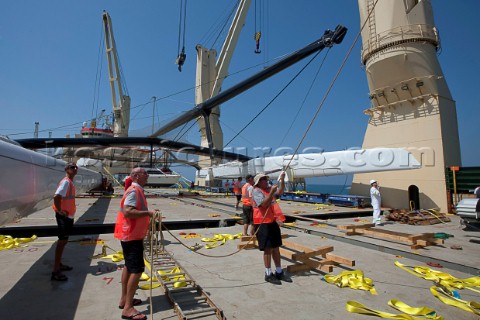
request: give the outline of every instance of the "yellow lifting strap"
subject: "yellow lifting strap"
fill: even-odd
[[[466,311],[471,312],[477,315],[480,315],[480,303],[472,301],[471,302],[463,300],[454,296],[452,292],[441,287],[432,286],[429,291],[437,298],[445,304],[459,308]],[[444,295],[446,296],[439,295],[439,291]]]
[[[124,260],[124,258],[123,251],[117,251],[106,245],[103,245],[102,248],[102,253],[96,255],[91,258],[94,259],[98,259],[96,258],[107,259],[111,259],[113,263],[114,262],[119,262],[123,260]],[[107,248],[116,253],[108,255],[107,256],[106,250]]]
[[[233,234],[214,234],[214,238],[202,238],[201,241],[206,242],[212,242],[212,244],[206,244],[205,247],[206,249],[210,249],[218,247],[222,245],[227,241],[229,240],[233,240],[241,237],[242,233],[231,235]]]
[[[177,281],[173,284],[174,288],[179,288],[187,286],[187,283],[180,280],[185,280],[185,276],[183,275],[169,276],[175,274],[182,273],[182,271],[179,267],[175,267],[169,271],[159,270],[158,273],[162,278],[162,280],[167,281]],[[159,287],[162,285],[158,283],[153,284],[147,283],[149,284],[139,285],[139,288],[143,290],[147,290]],[[141,279],[143,281],[149,281],[150,277],[146,274],[142,272]],[[144,259],[145,265],[150,271],[151,269],[150,263]],[[152,282],[158,282],[158,278],[152,278]]]
[[[437,284],[444,287],[449,288],[463,289],[465,288],[476,292],[480,292],[480,290],[472,288],[475,287],[480,287],[480,277],[472,277],[464,279],[457,278],[447,273],[438,271],[430,268],[421,266],[417,266],[413,267],[404,265],[397,261],[396,260],[395,265],[404,270],[416,276],[424,279],[433,281]]]
[[[24,244],[33,241],[37,238],[36,234],[29,238],[13,238],[12,236],[6,235],[0,235],[0,251],[5,250],[13,249],[14,248],[21,247],[23,243]]]
[[[336,284],[339,287],[349,287],[356,290],[363,290],[368,291],[374,295],[378,294],[373,286],[373,282],[371,278],[366,278],[361,270],[355,270],[351,271],[344,271],[337,276],[333,275],[325,275],[323,279],[328,283]]]
[[[393,314],[386,312],[379,311],[369,308],[358,302],[354,301],[347,301],[346,306],[346,310],[352,313],[356,313],[374,316],[389,319],[412,320],[421,319],[425,320],[426,319],[443,320],[444,318],[437,315],[435,311],[429,308],[425,307],[411,307],[405,303],[401,301],[397,300],[390,300],[388,303],[390,306],[404,313],[405,314]]]
[[[464,310],[475,314],[480,315],[480,303],[472,301],[471,302],[460,299],[460,295],[452,288],[461,289],[468,289],[476,292],[480,292],[480,290],[472,288],[475,287],[480,287],[480,277],[474,277],[463,279],[456,278],[449,274],[428,268],[429,267],[416,266],[418,267],[405,266],[397,261],[395,264],[402,269],[418,277],[428,280],[434,281],[437,285],[430,288],[430,292],[437,298],[444,303]]]

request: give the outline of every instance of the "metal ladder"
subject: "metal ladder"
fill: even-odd
[[[151,232],[145,241],[145,258],[150,265],[151,270],[164,290],[166,296],[172,305],[179,319],[188,319],[193,317],[197,318],[210,317],[214,316],[218,319],[226,319],[223,313],[223,310],[216,306],[209,296],[173,257],[171,254],[164,250],[158,245],[159,241],[155,237],[154,241],[149,241],[152,235]],[[175,268],[179,268],[179,272],[171,273]],[[168,273],[164,275],[159,274],[159,270]],[[150,248],[152,242],[154,248]]]

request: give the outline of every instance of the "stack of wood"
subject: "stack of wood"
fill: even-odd
[[[390,214],[385,216],[385,219],[391,221],[395,221],[406,224],[415,225],[430,225],[449,222],[451,221],[445,214],[438,211],[434,209],[423,210],[414,210],[410,211],[404,209],[400,210],[394,210]]]

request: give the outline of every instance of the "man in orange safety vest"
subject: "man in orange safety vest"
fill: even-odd
[[[137,167],[133,169],[130,175],[132,179],[132,184],[126,191],[123,196],[117,216],[114,234],[114,238],[120,239],[125,261],[125,265],[121,277],[122,289],[119,307],[122,311],[122,318],[127,319],[146,319],[146,317],[133,307],[143,302],[139,299],[133,299],[141,276],[145,269],[143,254],[144,252],[143,240],[147,234],[150,220],[158,210],[149,210],[145,196],[143,187],[148,181],[148,175],[145,169]]]
[[[75,187],[73,181],[78,169],[77,164],[70,162],[66,164],[65,169],[66,175],[59,183],[53,199],[54,201],[52,207],[54,211],[58,228],[58,239],[55,251],[55,257],[53,269],[51,276],[51,280],[58,281],[65,281],[69,278],[61,272],[74,269],[72,267],[61,263],[64,248],[68,242],[69,236],[73,229],[74,216],[76,211],[75,196]]]

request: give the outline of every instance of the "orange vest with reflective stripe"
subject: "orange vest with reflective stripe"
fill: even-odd
[[[252,185],[247,182],[242,188],[242,202],[244,206],[252,206],[252,195],[248,192],[248,188]]]
[[[65,196],[61,198],[61,210],[68,213],[68,218],[73,218],[75,214],[76,210],[75,199],[76,190],[72,180],[67,177],[64,177],[59,183],[57,187],[61,185],[64,180],[68,180],[68,187],[67,192]],[[54,203],[53,203],[52,207],[55,212],[60,211],[56,207]]]
[[[131,185],[124,194],[121,201],[120,208],[118,212],[117,217],[114,234],[114,237],[122,241],[140,240],[144,239],[147,233],[150,220],[150,216],[143,216],[139,218],[134,219],[130,218],[125,218],[124,213],[125,213],[124,204],[125,200],[127,196],[130,192],[135,192],[137,201],[136,205],[136,209],[140,211],[147,211],[148,209],[147,202],[144,194],[140,188],[135,185]]]
[[[268,208],[268,210],[258,205],[261,204],[256,204],[255,200],[252,196],[253,212],[253,218],[254,224],[269,223],[273,222],[278,221],[284,222],[286,219],[280,207],[275,200],[272,200],[271,204]],[[268,198],[269,193],[255,186],[255,189],[259,190]],[[265,215],[265,220],[264,218]]]

